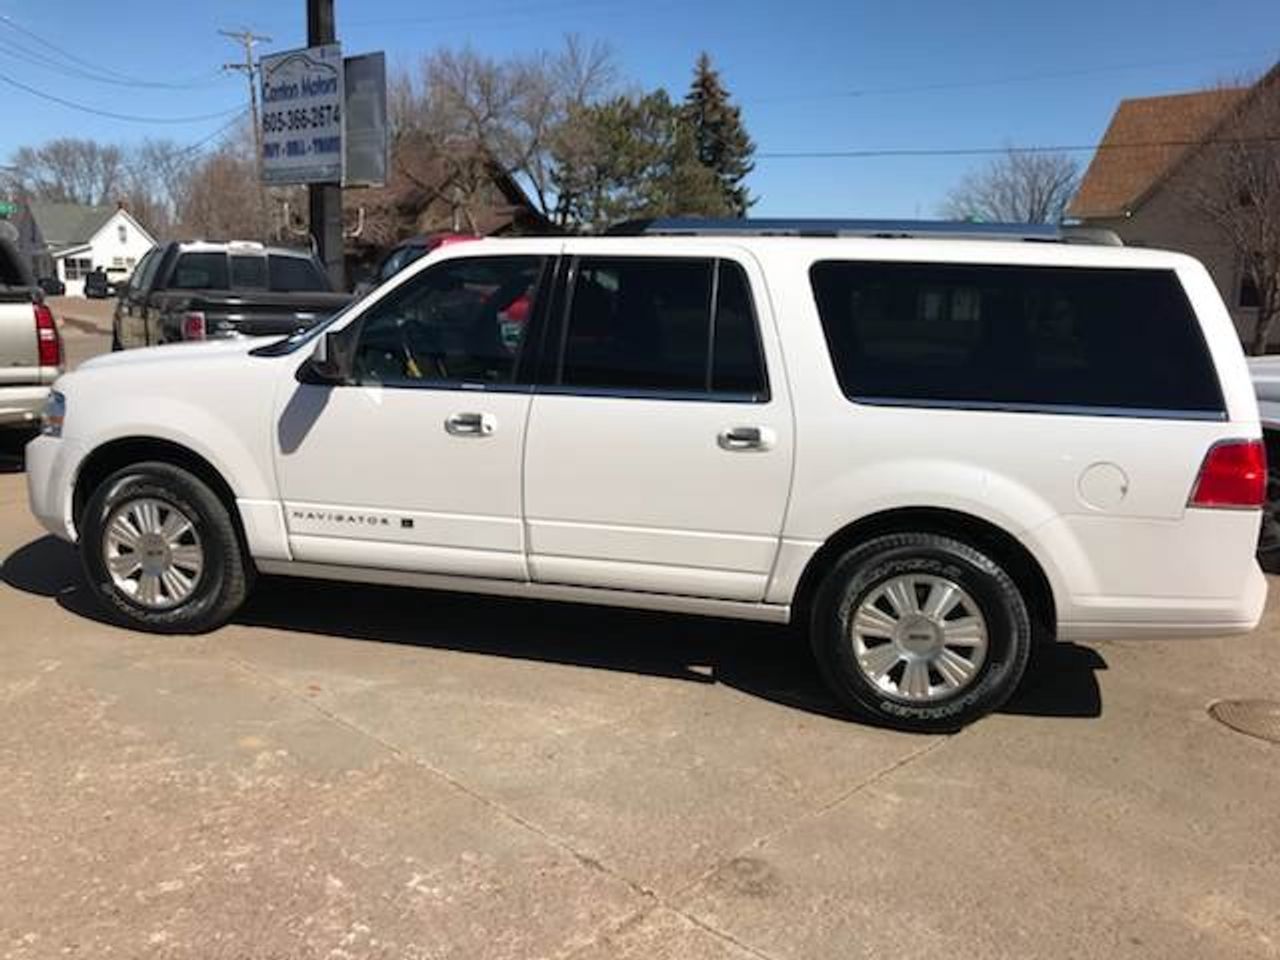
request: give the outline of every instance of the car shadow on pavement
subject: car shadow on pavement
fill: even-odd
[[[818,715],[845,719],[847,714],[826,691],[802,636],[794,629],[773,625],[561,603],[277,577],[265,578],[233,622],[242,625],[634,673],[702,684],[720,683],[753,696]],[[1103,705],[1095,674],[1107,665],[1095,650],[1064,643],[1038,650],[1034,671],[1002,712],[1023,715],[1088,718],[1101,715]],[[17,590],[53,598],[69,613],[106,624],[119,625],[89,594],[74,547],[46,536],[17,550],[2,563],[0,580]]]

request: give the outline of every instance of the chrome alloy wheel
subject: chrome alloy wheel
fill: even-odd
[[[961,691],[975,679],[987,655],[988,638],[985,620],[975,601],[958,583],[942,577],[923,574],[903,574],[880,583],[866,595],[849,623],[855,661],[863,676],[886,695],[913,703],[936,701]]]
[[[205,563],[204,551],[192,519],[171,503],[153,498],[138,498],[125,501],[114,509],[108,517],[103,538],[103,557],[114,587],[131,601],[152,610],[162,610],[176,607],[190,597],[198,585]]]

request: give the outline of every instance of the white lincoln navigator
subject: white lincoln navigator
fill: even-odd
[[[244,340],[144,349],[95,359],[57,381],[40,436],[26,450],[31,507],[49,531],[78,544],[93,592],[132,625],[152,631],[207,631],[232,617],[259,573],[400,584],[803,624],[827,683],[847,708],[908,730],[953,728],[999,706],[1018,686],[1034,644],[1060,639],[1212,635],[1252,630],[1263,609],[1267,585],[1254,559],[1266,471],[1255,396],[1233,325],[1208,274],[1196,260],[1172,253],[1068,242],[1055,231],[1012,232],[1000,226],[655,222],[632,236],[480,240],[443,246],[319,327],[278,341]]]

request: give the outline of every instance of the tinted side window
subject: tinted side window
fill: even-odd
[[[739,265],[725,261],[668,258],[584,258],[579,261],[567,322],[559,384],[568,387],[690,395],[691,399],[714,392],[728,397],[743,393],[753,400],[767,399],[755,316],[745,275]]]
[[[229,288],[227,257],[224,253],[185,253],[178,257],[169,285],[173,289],[217,289],[224,290]]]
[[[329,287],[327,280],[315,263],[308,258],[276,255],[269,255],[270,290],[280,292],[306,292],[327,291]]]
[[[1080,407],[1216,414],[1224,410],[1219,384],[1197,321],[1175,275],[1170,271],[825,261],[813,266],[810,276],[836,374],[844,392],[851,399],[1034,407]]]
[[[149,286],[161,259],[161,253],[159,248],[154,248],[146,253],[136,269],[130,286],[135,289],[145,291]]]
[[[711,387],[713,392],[748,394],[763,399],[768,394],[755,312],[747,278],[741,266],[730,261],[720,261],[713,344],[713,357]]]
[[[713,260],[616,259],[581,259],[573,292],[564,349],[561,382],[566,386],[671,391],[704,391],[707,367]]]
[[[231,283],[231,289],[254,289],[261,290],[266,289],[266,262],[262,256],[230,256]]]
[[[526,327],[532,314],[543,262],[541,257],[519,256],[447,260],[428,269],[372,307],[361,320],[353,368],[356,381],[365,384],[407,385],[420,384],[511,384]]]

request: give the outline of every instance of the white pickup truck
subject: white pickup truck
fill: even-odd
[[[23,259],[8,241],[0,239],[0,428],[24,428],[36,426],[53,382],[62,371],[62,346],[53,316],[31,278]]]

